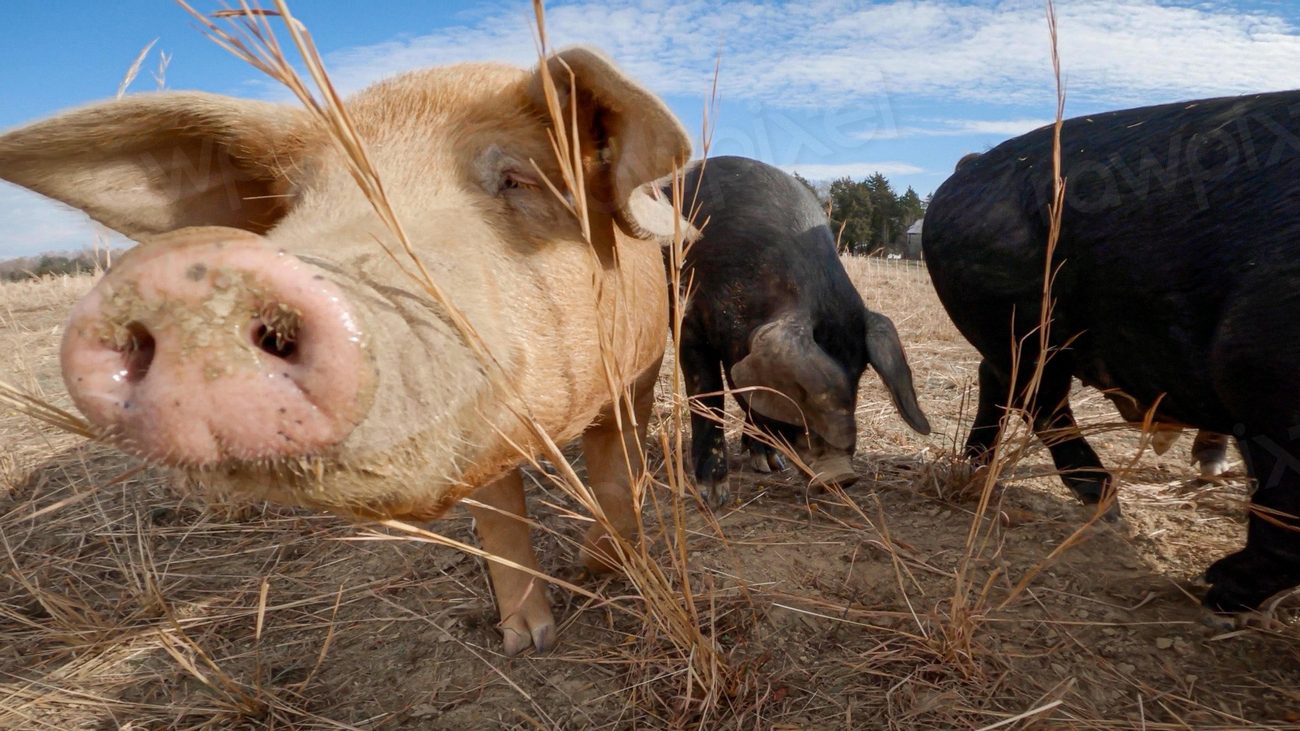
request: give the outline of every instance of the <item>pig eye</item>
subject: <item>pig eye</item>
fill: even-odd
[[[507,170],[503,172],[499,187],[501,193],[512,190],[534,190],[539,188],[540,184],[535,175],[516,170]]]

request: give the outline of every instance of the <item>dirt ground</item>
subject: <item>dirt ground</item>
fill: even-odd
[[[688,660],[640,610],[641,601],[625,580],[589,578],[577,570],[572,540],[585,527],[567,512],[573,504],[534,473],[531,509],[546,529],[536,538],[544,570],[599,594],[601,601],[552,588],[561,645],[551,654],[501,657],[493,603],[479,559],[306,511],[212,503],[131,459],[8,412],[0,413],[0,529],[6,565],[0,584],[0,729],[481,729],[735,728],[740,729],[1155,729],[1300,728],[1300,633],[1293,624],[1296,600],[1283,600],[1273,622],[1226,632],[1200,623],[1198,573],[1244,541],[1244,481],[1239,458],[1222,484],[1199,484],[1187,462],[1190,434],[1163,456],[1139,452],[1139,433],[1117,427],[1112,409],[1095,391],[1076,392],[1076,409],[1109,467],[1122,470],[1122,523],[1090,527],[1058,551],[1088,516],[1054,475],[1045,451],[1034,444],[1011,469],[983,519],[966,470],[951,458],[972,414],[976,356],[948,322],[921,269],[855,260],[847,264],[871,306],[894,318],[910,355],[923,405],[936,429],[929,438],[907,431],[872,373],[863,378],[857,465],[864,478],[844,495],[808,495],[801,477],[747,472],[732,442],[735,505],[709,523],[692,503],[687,511],[690,605],[719,657],[717,695],[703,702]],[[0,372],[5,380],[67,407],[56,364],[61,320],[90,278],[0,286]],[[473,542],[469,518],[459,509],[431,528],[452,538]]]

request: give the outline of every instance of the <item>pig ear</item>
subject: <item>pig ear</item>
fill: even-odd
[[[923,435],[929,435],[931,428],[927,418],[920,408],[916,398],[911,370],[907,363],[902,345],[893,322],[886,315],[866,310],[868,356],[870,363],[877,372],[887,388],[897,411],[911,428]]]
[[[281,169],[288,164],[286,142],[300,126],[301,112],[289,107],[198,93],[159,93],[138,95],[85,107],[0,135],[0,177],[80,209],[98,221],[135,239],[190,226],[226,226],[262,233],[274,225],[288,208]]]
[[[833,447],[851,449],[857,436],[852,409],[845,406],[853,401],[849,383],[842,368],[816,344],[804,318],[788,317],[768,323],[757,329],[751,337],[749,354],[732,366],[731,377],[736,388],[765,387],[746,394],[752,410],[769,418],[798,425],[805,423]]]
[[[641,238],[665,238],[672,237],[676,220],[670,201],[659,194],[660,179],[683,167],[691,156],[690,139],[671,111],[655,96],[620,72],[609,59],[593,49],[578,47],[559,52],[549,59],[548,66],[567,114],[570,96],[576,92],[580,117],[594,126],[592,133],[601,162],[608,166],[612,212],[631,234]],[[534,80],[532,92],[537,104],[545,107],[540,75]]]

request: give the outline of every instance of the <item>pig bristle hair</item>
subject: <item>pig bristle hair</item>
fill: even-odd
[[[297,341],[302,319],[302,312],[282,303],[274,303],[263,308],[258,316],[269,332],[274,337],[276,350],[282,349],[287,345]]]

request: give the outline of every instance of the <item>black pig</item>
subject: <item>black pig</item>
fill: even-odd
[[[966,449],[974,458],[986,454],[996,441],[1000,419],[1008,406],[1026,407],[1065,481],[1085,503],[1096,503],[1109,493],[1111,477],[1076,427],[1068,401],[1071,377],[1156,410],[1156,419],[1235,436],[1254,485],[1246,548],[1212,564],[1205,576],[1212,586],[1203,602],[1214,611],[1227,613],[1256,608],[1271,595],[1300,583],[1300,350],[1300,90],[1240,97],[1211,99],[1126,110],[1065,121],[1062,132],[1062,171],[1067,183],[1061,232],[1050,269],[1054,274],[1050,349],[1035,400],[1024,404],[1024,387],[1039,358],[1038,333],[1052,190],[1053,129],[1041,128],[964,162],[933,196],[923,233],[924,254],[938,295],[960,331],[981,352],[979,407]],[[1021,342],[1027,343],[1017,364],[1012,353]]]
[[[729,499],[726,444],[721,426],[724,373],[732,389],[752,389],[735,394],[751,423],[769,436],[793,447],[819,480],[846,485],[857,479],[850,462],[856,443],[855,411],[859,381],[868,364],[877,369],[904,421],[924,435],[931,427],[916,401],[910,369],[893,323],[886,316],[868,310],[841,264],[825,213],[811,190],[791,176],[757,160],[721,156],[692,166],[684,179],[685,203],[702,235],[688,250],[682,274],[690,289],[678,348],[687,391],[706,413],[692,412],[692,454],[696,483],[714,507]],[[753,467],[762,471],[785,467],[780,455],[759,440],[745,436]]]

